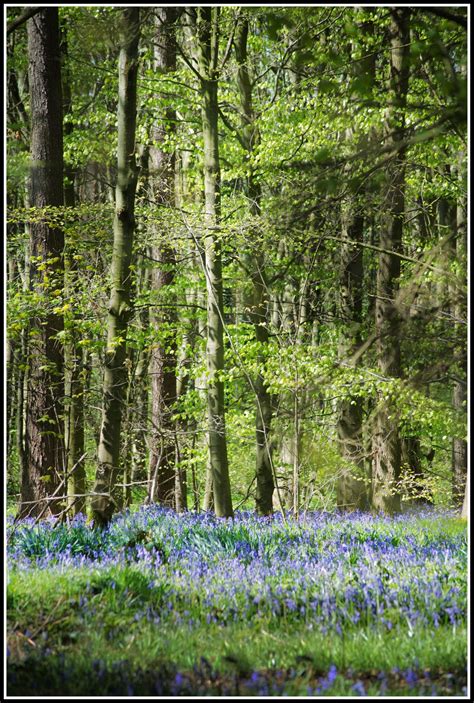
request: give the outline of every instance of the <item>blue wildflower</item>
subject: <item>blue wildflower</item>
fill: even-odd
[[[359,696],[365,696],[366,694],[365,688],[363,683],[359,680],[352,686],[352,690]]]

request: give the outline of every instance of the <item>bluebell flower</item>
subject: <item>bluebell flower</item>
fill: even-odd
[[[365,688],[363,683],[359,680],[352,686],[352,690],[358,695],[361,696],[365,696],[366,694]]]
[[[418,680],[418,676],[417,675],[413,669],[410,668],[406,670],[405,675],[405,679],[410,688],[411,688],[415,685]]]

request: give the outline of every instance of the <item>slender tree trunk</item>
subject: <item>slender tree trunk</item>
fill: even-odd
[[[176,435],[176,457],[175,462],[178,467],[175,473],[175,493],[176,497],[175,506],[176,512],[180,514],[188,510],[188,490],[187,473],[185,469],[179,466],[180,459],[180,455],[178,441]]]
[[[139,30],[139,8],[123,8],[119,65],[118,130],[117,164],[118,168],[115,203],[114,234],[112,261],[112,282],[107,324],[107,347],[103,386],[103,401],[102,420],[98,451],[98,462],[92,507],[94,518],[98,524],[105,524],[111,519],[116,502],[112,494],[115,486],[119,464],[120,445],[123,404],[127,381],[126,354],[126,337],[131,308],[130,298],[131,280],[130,268],[135,224],[134,212],[137,171],[135,156],[135,140]]]
[[[66,409],[65,416],[65,440],[68,504],[73,514],[85,512],[86,479],[84,449],[84,398],[83,375],[83,351],[77,329],[73,323],[66,338],[64,349],[64,372]],[[72,104],[68,58],[66,28],[61,28],[62,81],[63,91],[63,112],[64,116],[72,112]],[[74,299],[74,281],[78,274],[77,262],[75,257],[76,247],[70,243],[65,249],[65,294]],[[70,164],[64,163],[64,205],[71,208],[75,207],[75,172]],[[72,123],[65,123],[64,128],[65,136],[71,135],[73,128]]]
[[[20,488],[22,481],[28,482],[28,473],[22,478],[25,472],[25,448],[24,444],[25,430],[25,394],[27,382],[27,368],[28,356],[27,351],[28,329],[24,325],[19,333],[19,339],[13,340],[8,336],[6,351],[7,373],[7,416],[6,420],[7,440],[7,460],[11,461],[16,454],[19,469],[18,473]],[[18,261],[12,254],[8,259],[7,274],[11,284],[15,285],[14,281],[16,278],[18,287],[24,293],[28,288],[27,275],[22,275],[21,269],[25,270],[28,266],[28,257],[26,253],[25,259]]]
[[[122,421],[120,458],[120,473],[123,477],[123,485],[122,490],[117,489],[114,494],[117,504],[119,510],[131,504],[132,496],[131,488],[133,441],[134,433],[135,405],[135,382],[136,350],[127,348],[127,359],[126,363],[128,372],[127,377],[127,384],[123,408],[124,406]]]
[[[44,500],[66,492],[60,490],[63,481],[64,457],[63,397],[64,393],[63,376],[64,363],[62,347],[56,336],[63,330],[63,320],[61,314],[47,311],[43,316],[34,319],[30,326],[29,353],[29,368],[26,409],[25,465],[22,477],[20,514],[37,516],[57,513],[62,507],[60,500]],[[50,206],[62,207],[63,203],[63,150],[61,76],[58,13],[58,8],[44,8],[27,22],[31,123],[30,205],[39,209]],[[41,296],[51,287],[63,291],[63,260],[64,240],[63,231],[40,220],[30,224],[30,251],[34,261],[31,266],[31,285]]]
[[[363,287],[363,248],[357,245],[362,242],[364,222],[363,215],[357,212],[356,202],[351,202],[349,207],[343,207],[342,216],[342,238],[355,243],[342,242],[341,247],[340,312],[344,326],[343,338],[339,350],[342,357],[351,356],[361,344],[362,305]],[[356,396],[343,401],[340,406],[337,429],[341,455],[343,462],[337,486],[337,504],[340,509],[367,509],[367,487],[364,482],[364,457],[362,432],[363,416],[363,400]],[[359,467],[359,476],[355,475],[354,467]]]
[[[19,354],[15,393],[16,412],[15,416],[16,438],[16,447],[18,455],[20,474],[20,484],[26,484],[28,481],[28,472],[27,468],[25,440],[26,434],[26,412],[25,401],[29,384],[28,359],[29,327],[25,326],[21,331],[20,336]],[[29,241],[26,246],[24,262],[22,262],[22,272],[19,267],[19,271],[22,281],[22,289],[25,293],[30,287],[30,249],[31,241]],[[25,207],[29,208],[28,196],[25,192]],[[28,225],[25,225],[25,231],[28,235]]]
[[[279,406],[285,408],[285,416],[283,432],[279,442],[279,464],[278,469],[279,473],[276,487],[278,508],[283,511],[285,506],[291,510],[294,504],[293,492],[294,488],[294,458],[297,452],[296,444],[298,440],[296,436],[294,418],[294,398],[290,392],[281,392],[278,402]],[[293,281],[289,277],[280,293],[276,291],[272,294],[276,302],[272,314],[272,328],[285,338],[283,344],[288,344],[288,340],[295,338],[298,326],[295,321],[295,300],[297,296]],[[283,237],[278,244],[278,258],[282,260],[290,256],[287,243]]]
[[[150,392],[149,371],[151,352],[148,345],[139,349],[132,383],[133,387],[133,407],[132,414],[133,420],[130,439],[131,449],[130,479],[132,484],[149,495],[148,471],[149,463],[149,438],[152,434],[149,430],[149,398]],[[136,254],[136,282],[134,295],[146,294],[151,288],[151,247],[147,246],[141,251]],[[137,197],[141,196],[146,198],[149,194],[149,144],[142,148],[139,158],[141,175],[141,185],[137,190]],[[138,323],[140,329],[145,336],[150,327],[150,307],[145,305],[138,310]],[[128,488],[128,492],[125,499],[132,501],[133,486]]]
[[[401,252],[405,201],[404,195],[405,183],[405,159],[404,150],[400,150],[387,167],[387,195],[383,207],[387,216],[380,229],[380,247],[386,251],[379,253],[378,261],[375,321],[377,336],[377,354],[378,366],[382,376],[389,378],[399,377],[401,372],[400,353],[400,322],[395,300],[399,285],[400,267],[400,257],[387,252]],[[374,509],[392,513],[400,510],[400,495],[397,485],[400,476],[401,446],[396,411],[391,402],[379,396],[373,451],[372,502]],[[387,140],[396,147],[404,136],[404,117],[409,75],[409,24],[410,8],[403,7],[390,9],[390,76],[389,107],[387,111]]]
[[[28,481],[26,458],[25,436],[26,434],[26,416],[25,399],[27,394],[28,382],[28,373],[27,369],[28,353],[28,338],[27,329],[21,331],[21,339],[18,363],[18,371],[16,381],[15,397],[16,407],[15,425],[16,429],[16,446],[18,457],[20,472],[20,480],[21,484]]]
[[[467,331],[465,322],[468,318],[466,301],[467,281],[463,272],[453,293],[452,300],[452,309],[455,322],[455,329],[457,340],[455,354],[458,364],[457,377],[453,386],[452,400],[454,409],[461,414],[466,413],[467,405]],[[458,509],[466,498],[467,464],[468,451],[466,439],[455,437],[452,444],[453,498],[454,504]],[[456,237],[454,247],[453,256],[460,265],[462,271],[466,272],[467,260],[467,239],[466,202],[462,199],[456,205]],[[460,154],[460,173],[462,173],[463,155]]]
[[[70,338],[65,345],[64,355],[65,363],[65,397],[68,404],[65,416],[65,442],[67,461],[67,488],[69,497],[68,502],[73,514],[85,511],[85,498],[76,496],[84,496],[86,489],[86,479],[84,449],[84,415],[83,354],[82,347],[77,343],[80,341],[76,330],[72,329]],[[71,264],[73,258],[67,257],[65,264],[66,277],[75,270],[75,266]]]
[[[18,342],[13,340],[7,336],[6,345],[6,356],[7,378],[6,388],[7,396],[7,413],[6,424],[7,436],[6,440],[7,444],[7,457],[10,457],[12,449],[12,440],[15,430],[15,421],[14,423],[15,407],[14,401],[15,397],[15,390],[19,373],[18,348]],[[7,274],[11,286],[16,276],[16,261],[12,256],[8,261]]]
[[[190,284],[185,293],[185,300],[188,307],[181,324],[183,328],[182,343],[178,365],[182,372],[180,378],[176,378],[177,398],[182,400],[189,390],[194,390],[195,386],[191,371],[197,337],[201,336],[197,316],[197,308],[200,304],[200,296],[202,292],[198,279],[200,265],[198,260],[199,256],[195,242],[191,241],[187,251],[191,264],[189,275]],[[188,185],[189,152],[183,152],[175,160],[175,199],[177,208],[186,209],[190,203],[190,195]],[[177,448],[180,458],[192,456],[195,446],[197,431],[197,423],[195,418],[187,418],[179,420],[178,429],[184,439],[177,442]],[[181,497],[183,504],[180,508],[177,501],[177,511],[187,510],[188,489],[188,479],[185,468],[178,468],[179,480],[176,484],[177,492],[177,497]],[[200,502],[197,477],[194,463],[191,463],[191,482],[194,510],[199,512]]]
[[[265,348],[269,341],[267,292],[268,288],[265,270],[265,258],[262,247],[256,246],[257,254],[247,258],[247,263],[251,270],[253,293],[250,303],[250,316],[255,328],[255,334],[259,347],[257,360],[260,370],[254,382],[254,387],[256,398],[256,508],[259,515],[270,515],[273,510],[273,494],[274,486],[271,439],[270,434],[273,411],[272,398],[265,384],[263,372],[266,357]],[[248,21],[245,17],[237,25],[234,41],[236,56],[238,65],[237,80],[239,91],[242,130],[241,135],[242,142],[247,152],[246,157],[250,163],[255,149],[259,142],[259,134],[252,102],[252,90],[249,73],[247,50],[248,29]],[[249,209],[257,225],[252,237],[255,242],[259,237],[258,220],[261,210],[261,187],[250,164],[247,181],[246,193],[249,203]]]
[[[149,351],[141,350],[135,374],[135,386],[137,388],[134,401],[138,426],[135,426],[132,440],[133,444],[131,475],[132,482],[146,482],[147,478],[148,449],[147,446],[149,433],[148,422],[149,389],[148,386]],[[149,312],[147,307],[140,313],[142,329],[147,329],[149,324]],[[144,289],[149,290],[149,283],[148,270],[147,268],[144,283]]]
[[[461,511],[461,517],[467,520],[469,515],[469,477],[467,474],[465,483],[463,503]]]
[[[16,449],[20,471],[20,486],[25,456],[24,445],[24,404],[25,372],[27,361],[27,337],[28,331],[24,326],[20,332],[20,339],[15,342],[8,337],[7,342],[7,455],[10,459],[12,449]],[[30,131],[30,121],[22,99],[17,73],[13,68],[14,58],[14,42],[15,34],[11,33],[8,38],[7,51],[7,82],[6,91],[8,124],[14,126],[16,130],[16,136],[27,145]],[[18,276],[18,284],[25,293],[29,286],[28,276],[29,258],[27,249],[24,260],[18,259],[14,256],[9,256],[8,261],[7,275],[14,286],[14,279]],[[23,206],[29,207],[27,195],[23,198],[21,191],[11,197],[7,194],[8,207],[17,207],[24,199]],[[17,229],[16,225],[9,224],[8,229]],[[23,225],[24,229],[28,235],[28,226]],[[15,444],[11,442],[15,435]]]
[[[296,387],[294,395],[293,421],[294,433],[294,444],[293,467],[292,496],[293,494],[293,515],[298,518],[300,503],[300,451],[301,439],[299,397],[298,390]]]
[[[148,499],[170,507],[176,507],[176,425],[172,419],[173,407],[177,396],[176,373],[176,333],[177,317],[174,298],[164,297],[174,282],[176,259],[174,247],[161,232],[154,231],[155,241],[151,249],[152,257],[156,262],[151,272],[151,289],[162,296],[166,308],[151,308],[150,323],[161,331],[161,340],[152,347],[150,362],[151,386],[151,417],[152,427],[150,457],[150,475],[152,479]],[[167,137],[175,131],[176,112],[167,108],[166,115],[160,116],[152,131],[152,144],[149,151],[150,165],[150,196],[161,206],[172,207],[175,203],[175,157],[162,149]],[[178,7],[156,8],[156,21],[154,59],[154,69],[162,75],[176,70],[176,45],[174,37],[174,24],[178,16]]]
[[[209,452],[212,475],[215,510],[217,517],[226,517],[233,516],[228,464],[225,424],[224,385],[221,377],[224,367],[223,298],[221,242],[216,230],[219,224],[220,214],[220,174],[218,136],[218,102],[217,89],[218,31],[219,7],[197,7],[196,12],[196,22],[202,107],[202,122],[204,146],[205,225],[206,229],[204,240],[207,293],[207,373],[208,377],[207,392],[209,435]]]

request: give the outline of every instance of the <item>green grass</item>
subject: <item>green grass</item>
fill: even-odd
[[[349,632],[345,636],[327,635],[300,626],[286,630],[280,623],[251,621],[222,627],[216,624],[202,625],[189,629],[164,624],[160,626],[134,617],[152,599],[156,608],[158,595],[148,589],[148,580],[135,567],[120,567],[99,571],[77,570],[61,573],[47,571],[11,574],[8,592],[10,668],[20,676],[23,694],[29,677],[35,677],[31,690],[37,690],[42,668],[47,666],[49,682],[56,669],[57,691],[87,695],[96,684],[90,674],[91,662],[98,660],[111,677],[110,686],[116,685],[112,676],[114,667],[125,662],[135,690],[139,686],[133,677],[146,682],[150,672],[171,667],[183,672],[190,671],[204,653],[212,669],[230,680],[237,673],[241,679],[255,670],[270,671],[295,669],[296,677],[285,684],[285,693],[305,696],[309,685],[314,687],[332,664],[340,672],[353,671],[349,679],[340,676],[326,694],[350,695],[355,680],[365,680],[366,691],[379,692],[376,672],[411,668],[415,661],[419,670],[428,670],[438,683],[444,672],[458,672],[462,680],[467,656],[467,634],[465,628],[443,626],[433,631],[398,628],[390,632],[368,628]],[[393,694],[409,694],[409,689],[400,685],[396,677],[391,683]],[[80,599],[86,592],[90,594],[87,611],[81,609]],[[60,672],[64,670],[69,672],[66,681]]]

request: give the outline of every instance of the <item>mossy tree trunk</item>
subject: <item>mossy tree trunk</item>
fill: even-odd
[[[122,415],[127,383],[126,346],[127,329],[131,311],[130,293],[131,287],[131,266],[135,220],[134,213],[137,178],[137,167],[135,157],[135,141],[139,29],[139,8],[123,8],[121,31],[121,46],[119,59],[118,130],[117,163],[117,181],[115,195],[115,208],[110,300],[107,321],[107,348],[103,384],[102,419],[98,450],[98,461],[92,506],[94,520],[99,524],[105,524],[110,521],[117,502],[113,496],[119,467]]]
[[[222,279],[221,238],[218,229],[220,218],[220,174],[218,128],[218,81],[219,7],[196,7],[193,15],[196,27],[202,113],[202,126],[204,146],[205,232],[204,236],[205,268],[207,292],[207,397],[209,453],[213,487],[215,514],[220,517],[228,517],[233,515],[228,463],[225,420],[224,385],[222,375],[224,368],[223,287]]]
[[[405,203],[405,153],[400,144],[404,137],[405,112],[409,77],[409,54],[410,34],[409,25],[410,9],[406,7],[390,9],[390,82],[388,96],[386,143],[392,145],[396,154],[387,166],[386,173],[387,184],[386,197],[382,206],[387,215],[381,222],[379,245],[384,251],[378,255],[377,292],[375,311],[375,325],[377,336],[377,358],[380,374],[387,379],[400,377],[401,371],[400,346],[400,320],[395,300],[399,287],[400,259],[397,253],[402,253],[402,240]],[[400,493],[397,485],[400,476],[401,458],[401,444],[396,410],[393,403],[381,393],[379,397],[373,449],[372,504],[375,510],[393,513],[400,510]]]

